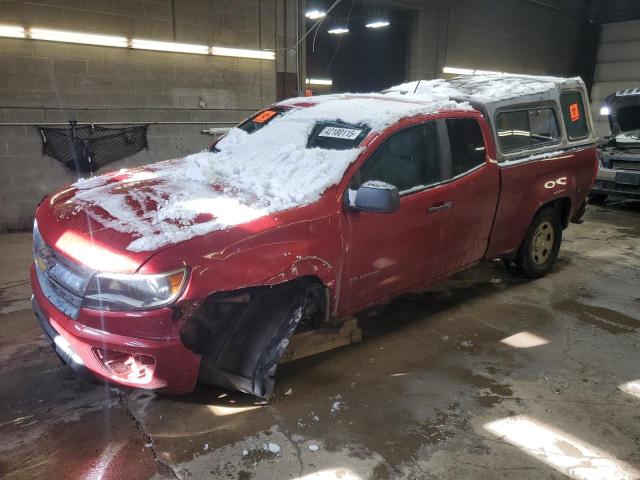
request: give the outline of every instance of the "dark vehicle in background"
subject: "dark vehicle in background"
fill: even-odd
[[[606,142],[599,146],[598,153],[600,161],[596,180],[590,198],[593,203],[603,203],[609,194],[634,199],[640,199],[640,88],[619,91],[608,96],[605,100],[604,109],[608,110],[608,114],[611,131],[611,136],[607,138]]]

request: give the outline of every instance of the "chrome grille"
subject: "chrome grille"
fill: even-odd
[[[88,282],[95,272],[81,265],[75,264],[56,253],[45,243],[36,225],[33,232],[33,245],[37,276],[41,289],[50,302],[66,315],[74,319],[77,318]]]

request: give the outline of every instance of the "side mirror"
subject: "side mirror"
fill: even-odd
[[[400,199],[398,189],[394,186],[384,182],[378,181],[369,181],[361,185],[356,192],[355,199],[353,206],[354,210],[365,211],[375,213],[391,213],[397,210],[400,206]]]

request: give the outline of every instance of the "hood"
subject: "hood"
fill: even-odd
[[[640,87],[633,89],[622,90],[608,96],[605,100],[606,107],[608,108],[608,116],[612,135],[617,143],[622,146],[632,143],[636,144],[640,143],[640,106]]]
[[[164,247],[197,236],[247,223],[269,214],[256,196],[222,182],[198,183],[187,176],[162,174],[167,171],[183,172],[184,158],[155,164],[147,167],[125,170],[81,181],[47,198],[37,213],[38,224],[48,226],[40,229],[46,243],[73,260],[101,271],[134,272],[154,254]]]

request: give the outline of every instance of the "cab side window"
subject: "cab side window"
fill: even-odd
[[[395,186],[400,193],[442,181],[440,161],[440,153],[438,133],[435,122],[430,122],[425,124],[408,128],[397,133],[388,139],[378,149],[367,161],[360,170],[360,184],[373,180],[382,181]]]
[[[485,159],[485,146],[484,141],[480,127],[477,121],[473,119],[447,119],[446,121],[451,153],[452,171],[452,176],[456,176],[464,173],[484,163]]]
[[[561,97],[561,105],[565,128],[569,140],[577,140],[588,136],[588,128],[585,116],[584,107],[582,99],[582,95],[578,92],[572,92],[568,93],[563,93]]]

